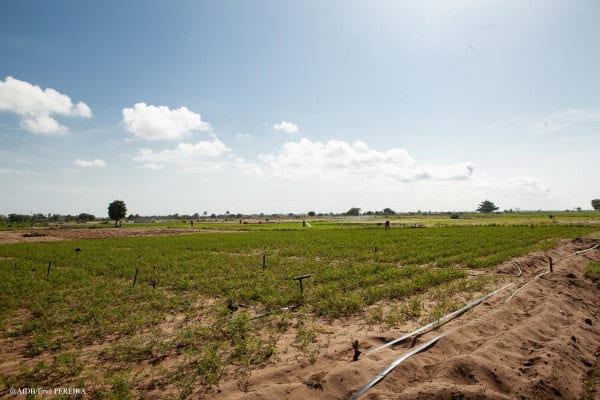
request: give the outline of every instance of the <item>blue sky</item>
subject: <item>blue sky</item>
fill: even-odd
[[[2,1],[0,7],[0,213],[21,212],[92,213],[103,216],[110,201],[122,198],[133,213],[254,212],[339,212],[355,206],[367,210],[472,210],[487,197],[503,208],[552,209],[590,208],[590,199],[600,197],[594,168],[600,155],[600,50],[600,3],[593,1],[324,2],[320,1],[154,2]]]

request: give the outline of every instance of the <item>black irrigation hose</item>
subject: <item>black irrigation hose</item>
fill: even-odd
[[[252,317],[251,320],[262,318],[271,315],[276,312],[279,312],[292,311],[298,308],[298,306],[296,305],[292,305],[290,306],[284,307],[277,310],[265,312],[266,313],[259,314]]]
[[[351,400],[355,400],[359,398],[367,392],[371,388],[381,381],[388,374],[400,364],[406,360],[414,355],[419,353],[427,349],[432,346],[443,337],[451,332],[446,332],[415,348],[394,361],[389,365],[383,371],[378,374],[370,381],[351,397]]]

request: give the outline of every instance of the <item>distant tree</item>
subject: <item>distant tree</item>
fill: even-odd
[[[310,211],[306,214],[310,217],[315,217],[316,215],[317,214],[313,211]]]
[[[8,215],[8,221],[9,223],[22,224],[31,223],[32,219],[32,217],[28,215],[14,214],[14,213]]]
[[[390,208],[384,208],[383,211],[384,214],[389,215],[395,215],[396,213],[395,211]]]
[[[32,217],[34,221],[46,221],[47,219],[46,215],[39,213],[37,213],[32,216]]]
[[[582,208],[581,210],[581,207],[576,207],[576,211],[579,212],[581,212]]]
[[[80,221],[93,221],[96,219],[94,215],[86,213],[80,213],[77,218]]]
[[[484,201],[480,203],[478,208],[475,210],[482,213],[491,213],[499,209],[494,203],[488,200],[484,200]]]
[[[345,215],[352,216],[359,216],[360,212],[361,209],[356,207],[351,207],[345,214]]]
[[[600,211],[600,199],[593,199],[591,202],[591,204],[594,210],[599,211]]]
[[[118,227],[118,222],[126,216],[127,210],[125,202],[121,200],[116,200],[109,204],[108,209],[108,214],[110,219],[115,221],[115,227]]]

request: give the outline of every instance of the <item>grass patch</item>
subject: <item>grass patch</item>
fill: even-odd
[[[600,279],[600,261],[595,261],[593,262],[592,262],[587,266],[585,276],[590,279],[594,281],[599,281]]]

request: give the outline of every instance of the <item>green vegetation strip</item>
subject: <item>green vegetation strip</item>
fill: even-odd
[[[592,280],[596,281],[600,281],[600,261],[594,261],[589,264],[586,269],[586,274],[585,272],[586,277]]]

